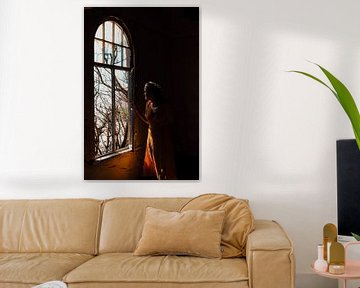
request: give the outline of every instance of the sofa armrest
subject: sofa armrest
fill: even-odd
[[[249,281],[249,288],[266,288],[270,287],[283,288],[294,288],[295,286],[294,280],[295,268],[295,262],[293,252],[293,246],[291,241],[282,227],[277,222],[268,220],[255,220],[255,229],[248,237],[246,251],[246,258],[248,267]]]

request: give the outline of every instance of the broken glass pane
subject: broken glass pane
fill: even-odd
[[[112,82],[111,71],[110,69],[94,66],[94,122],[95,152],[97,157],[104,155],[113,151],[112,128],[112,90],[111,86]]]

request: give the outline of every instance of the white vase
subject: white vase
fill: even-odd
[[[318,258],[315,262],[314,265],[314,269],[321,272],[327,272],[328,266],[327,260],[326,262],[324,259],[324,245],[320,244],[318,246]]]

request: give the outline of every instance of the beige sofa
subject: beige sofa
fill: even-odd
[[[294,260],[292,244],[281,226],[275,222],[267,220],[255,220],[255,230],[248,236],[246,258],[217,259],[183,256],[133,256],[133,252],[141,236],[145,207],[150,206],[171,211],[177,211],[190,199],[184,198],[118,198],[103,201],[90,199],[42,200],[0,200],[0,287],[28,287],[51,280],[63,280],[70,287],[78,288],[82,287],[131,288],[145,287],[150,288],[218,288],[239,288],[243,287],[260,288],[294,288]]]

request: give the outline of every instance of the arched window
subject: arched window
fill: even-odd
[[[116,20],[109,20],[103,22],[97,29],[94,40],[94,129],[95,157],[96,159],[116,153],[127,151],[132,149],[132,129],[131,88],[132,52],[132,48],[130,44],[130,39],[122,26]]]

